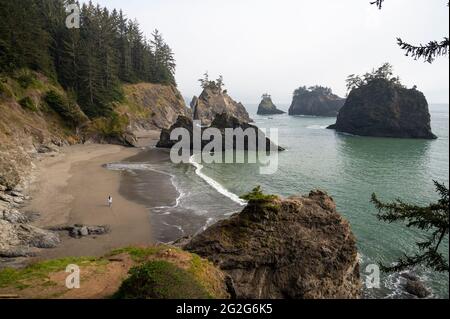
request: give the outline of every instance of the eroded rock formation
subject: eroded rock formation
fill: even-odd
[[[217,115],[225,113],[236,118],[242,122],[248,123],[252,121],[248,113],[243,104],[235,101],[229,96],[226,90],[224,91],[219,88],[205,88],[199,97],[194,97],[191,103],[191,106],[194,120],[200,120],[203,125],[210,125]]]
[[[273,102],[270,95],[266,94],[262,96],[262,100],[260,104],[259,105],[257,113],[259,115],[273,115],[284,114],[285,112],[278,109],[274,103]]]
[[[307,196],[300,196],[283,199],[273,196],[267,196],[257,192],[252,194],[248,205],[242,212],[217,223],[191,240],[184,248],[210,260],[231,277],[230,289],[237,298],[251,299],[282,298],[359,298],[361,287],[358,258],[356,243],[349,224],[336,210],[336,206],[332,198],[322,191],[313,191]]]
[[[414,88],[408,89],[393,82],[385,79],[376,79],[358,88],[353,89],[349,95],[345,104],[339,113],[336,124],[328,127],[337,131],[362,136],[409,138],[434,139],[437,137],[431,132],[431,119],[426,98],[423,93]]]
[[[292,103],[289,110],[289,115],[301,115],[318,116],[335,117],[345,102],[346,100],[332,93],[331,89],[319,86],[309,88],[301,87],[295,91]]]

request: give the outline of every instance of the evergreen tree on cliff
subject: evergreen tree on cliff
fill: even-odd
[[[20,1],[0,0],[0,73],[11,73],[22,68],[30,68],[58,81],[67,91],[71,92],[86,114],[92,117],[110,116],[113,109],[113,103],[121,99],[121,82],[135,83],[140,82],[149,82],[175,85],[175,60],[171,48],[167,45],[159,32],[155,32],[151,44],[144,36],[137,22],[127,19],[121,11],[113,10],[112,12],[91,2],[82,4],[80,15],[80,28],[69,29],[66,25],[67,16],[66,5],[79,3],[74,0],[26,0]]]
[[[434,182],[440,198],[437,203],[432,203],[425,207],[408,204],[400,200],[392,203],[384,203],[379,200],[375,194],[372,195],[372,201],[379,211],[378,218],[383,221],[391,223],[398,222],[406,222],[407,228],[416,228],[420,230],[429,232],[430,234],[427,240],[422,242],[416,243],[420,252],[412,256],[406,255],[402,258],[400,258],[397,264],[393,266],[383,266],[383,271],[392,272],[400,271],[422,264],[439,272],[449,272],[449,265],[447,261],[439,250],[445,238],[449,233],[449,189],[443,184]]]
[[[403,41],[401,38],[397,38],[398,44],[406,53],[407,56],[412,56],[415,60],[423,58],[426,61],[430,63],[434,61],[436,57],[440,56],[444,56],[448,55],[449,51],[449,43],[450,45],[449,37],[444,37],[444,39],[440,41],[431,41],[425,45],[413,45]],[[370,3],[376,6],[381,10],[385,0],[377,0]],[[448,2],[446,6],[449,6]]]

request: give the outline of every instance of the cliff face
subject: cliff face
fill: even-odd
[[[271,115],[284,114],[285,112],[278,109],[274,104],[270,96],[263,96],[263,98],[258,108],[258,110],[257,114],[260,115]]]
[[[175,86],[171,85],[166,85],[146,83],[124,85],[125,99],[125,103],[122,105],[123,113],[129,114],[132,128],[157,129],[168,128],[177,121],[178,116],[187,116],[191,111],[187,108],[183,98]]]
[[[235,101],[224,91],[217,89],[206,88],[198,98],[194,97],[191,103],[191,106],[194,120],[200,120],[203,125],[210,125],[216,116],[225,113],[230,115],[236,118],[242,122],[248,123],[252,121],[248,113],[243,104]]]
[[[430,115],[426,99],[422,92],[415,89],[407,89],[394,84],[387,80],[379,79],[371,82],[359,88],[354,89],[350,94],[344,106],[339,113],[336,124],[329,127],[338,131],[363,136],[410,138],[436,139],[436,136],[431,132]]]
[[[195,237],[184,248],[210,260],[232,278],[230,285],[232,293],[238,298],[264,299],[269,298],[305,298],[309,299],[332,298],[359,298],[361,287],[356,243],[348,222],[337,213],[333,199],[321,191],[312,191],[309,196],[284,199],[262,195],[258,193],[253,194],[247,207],[240,213],[233,216],[229,219],[219,222]]]
[[[124,86],[125,97],[123,102],[114,106],[117,116],[109,118],[88,119],[77,104],[73,103],[62,87],[38,73],[26,70],[22,70],[9,77],[4,76],[0,77],[0,185],[12,189],[23,182],[24,177],[30,174],[33,159],[42,153],[57,152],[60,146],[87,142],[110,143],[128,145],[135,145],[136,139],[132,131],[140,129],[168,128],[175,122],[179,115],[187,115],[189,111],[181,95],[175,87],[146,83]]]
[[[310,91],[306,90],[294,95],[294,98],[289,110],[289,115],[301,115],[320,116],[335,117],[345,102],[345,100],[336,95],[329,92],[325,93],[318,91]]]
[[[61,146],[80,142],[79,128],[86,125],[88,119],[77,105],[65,105],[68,110],[59,110],[60,115],[45,102],[47,92],[52,92],[54,96],[58,95],[63,102],[66,96],[62,88],[52,82],[42,75],[28,71],[14,77],[0,77],[0,185],[11,189],[21,182],[23,177],[31,172],[32,161],[39,153],[49,153],[57,150]],[[72,114],[77,123],[71,121]],[[30,79],[28,84],[24,79]]]

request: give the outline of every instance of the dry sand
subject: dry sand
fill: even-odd
[[[131,245],[147,245],[155,242],[151,233],[149,211],[145,206],[126,199],[121,195],[119,191],[122,172],[108,170],[102,166],[108,163],[121,161],[137,154],[142,150],[135,148],[128,148],[112,145],[78,145],[65,148],[55,158],[46,158],[37,164],[38,168],[37,182],[33,184],[31,191],[32,199],[25,210],[38,212],[40,216],[35,225],[46,228],[55,226],[81,224],[86,225],[108,225],[111,229],[110,233],[102,236],[74,239],[61,232],[62,243],[58,248],[42,250],[37,259],[44,259],[74,256],[100,256],[114,249]],[[110,209],[107,204],[107,199],[110,194],[113,198],[113,205]],[[161,175],[157,178],[166,179],[167,177]]]

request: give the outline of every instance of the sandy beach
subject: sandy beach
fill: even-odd
[[[53,157],[44,158],[37,164],[37,171],[36,182],[31,185],[31,194],[32,198],[25,210],[39,213],[40,217],[34,224],[39,227],[45,228],[76,224],[89,225],[108,225],[112,231],[108,234],[95,237],[86,237],[79,239],[70,238],[64,231],[60,233],[62,241],[61,245],[54,249],[45,249],[36,257],[38,260],[71,256],[100,256],[114,249],[131,245],[146,245],[154,243],[151,230],[151,223],[148,208],[144,205],[126,199],[120,192],[121,182],[124,172],[107,170],[103,165],[109,163],[119,162],[136,155],[143,151],[139,148],[129,148],[113,145],[94,145],[79,145],[62,148],[61,153]],[[107,203],[107,199],[111,194],[114,205],[110,208]],[[158,178],[165,182],[166,176],[155,175],[156,183]],[[151,140],[147,138],[144,143],[148,145]]]

